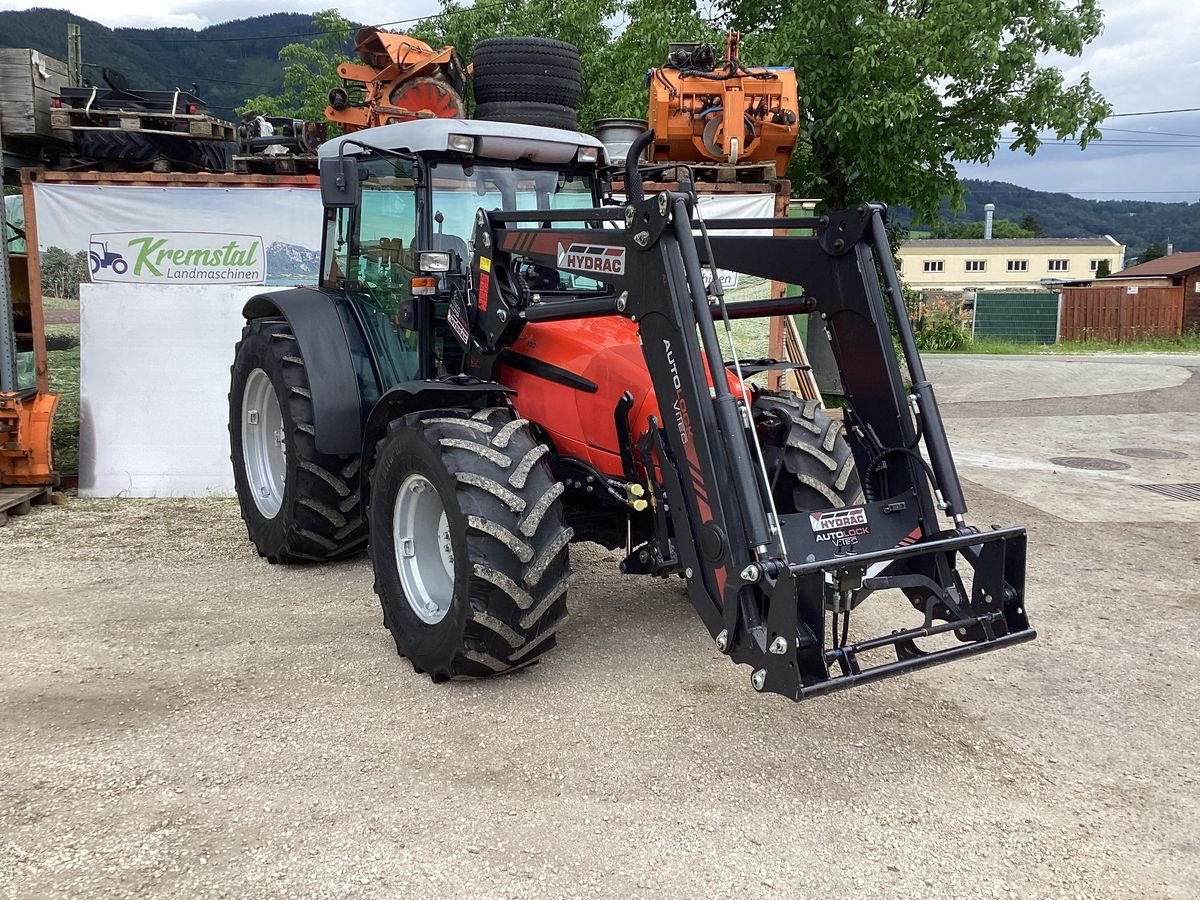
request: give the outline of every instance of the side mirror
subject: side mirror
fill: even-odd
[[[322,202],[325,208],[353,208],[359,205],[361,197],[361,185],[358,174],[357,161],[353,156],[343,155],[336,157],[324,158],[320,160],[319,173]]]

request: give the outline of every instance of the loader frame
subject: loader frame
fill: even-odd
[[[489,382],[502,351],[528,322],[622,315],[636,322],[662,417],[633,425],[638,444],[623,449],[651,500],[649,540],[629,550],[623,573],[684,576],[692,603],[721,651],[752,667],[753,688],[796,700],[1033,639],[1024,608],[1025,532],[1021,527],[981,531],[967,524],[967,509],[933,391],[917,352],[885,234],[886,207],[874,204],[816,218],[734,219],[711,224],[711,239],[695,217],[694,195],[687,189],[644,197],[635,177],[625,207],[587,210],[477,213],[469,294],[451,312],[466,324],[468,374]],[[717,332],[716,318],[818,313],[827,330],[847,393],[846,428],[866,497],[859,507],[778,515],[770,501],[770,459],[755,447],[747,395],[731,390]],[[867,640],[848,642],[849,616],[868,595],[884,589],[901,590],[920,616],[920,624]],[[599,275],[611,289],[598,295],[540,300],[514,286],[518,262]],[[704,264],[804,287],[801,295],[776,301],[727,303],[703,285]],[[916,640],[951,633],[958,645],[922,650]],[[863,657],[890,647],[896,659],[873,663]],[[811,230],[811,236],[769,234],[774,229]],[[899,337],[900,355],[893,349],[891,327]]]

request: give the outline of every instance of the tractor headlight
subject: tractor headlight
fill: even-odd
[[[449,272],[451,268],[451,256],[450,252],[432,251],[423,251],[418,254],[417,263],[417,270],[423,273],[442,273]]]
[[[580,147],[577,154],[577,162],[584,164],[593,164],[598,161],[599,153],[599,149],[595,147]]]
[[[447,146],[449,150],[466,154],[473,154],[475,149],[475,138],[468,135],[462,135],[450,134],[447,139]]]

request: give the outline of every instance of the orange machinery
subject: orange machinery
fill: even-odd
[[[341,126],[345,132],[414,119],[435,117],[454,118],[465,117],[465,106],[462,98],[466,70],[454,47],[448,46],[435,50],[415,37],[364,26],[355,36],[356,50],[362,63],[342,63],[337,71],[346,83],[344,87],[331,90],[325,114],[328,120]]]
[[[60,396],[49,391],[45,338],[40,291],[31,290],[28,258],[21,247],[25,238],[35,242],[31,215],[26,216],[26,230],[6,221],[0,212],[0,233],[3,245],[0,249],[0,293],[0,387],[0,525],[10,512],[20,513],[28,510],[30,501],[36,502],[47,496],[49,487],[57,485],[58,477],[53,468],[51,433],[53,418]],[[25,191],[26,210],[32,199],[30,190]]]
[[[666,65],[649,71],[649,127],[655,134],[650,160],[743,163],[775,163],[776,174],[783,175],[798,137],[799,109],[795,71],[788,67],[746,67],[739,59],[740,34],[734,30],[727,35],[724,60],[718,62],[713,44],[672,44]]]

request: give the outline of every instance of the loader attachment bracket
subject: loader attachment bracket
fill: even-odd
[[[799,564],[768,564],[763,567],[761,588],[770,601],[765,628],[744,627],[734,641],[734,660],[753,666],[752,683],[756,689],[799,700],[1033,639],[1036,635],[1025,614],[1023,585],[1026,535],[1022,528],[1009,528],[987,532],[941,535],[907,546],[877,552],[815,560]],[[922,625],[852,642],[838,636],[837,622],[863,599],[849,595],[888,589],[901,589],[924,615]],[[928,649],[918,646],[917,641],[941,635],[955,637],[959,644]],[[966,592],[956,564],[962,560],[971,571],[971,591]],[[866,655],[891,649],[894,661],[868,661]],[[832,619],[828,640],[824,637],[826,612]],[[840,590],[844,584],[859,584],[853,591]]]

